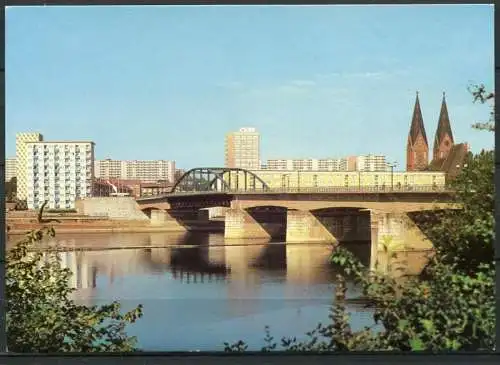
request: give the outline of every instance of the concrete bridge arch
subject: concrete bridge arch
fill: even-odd
[[[149,206],[145,208],[141,208],[141,210],[150,220],[154,214],[151,213],[154,211],[159,211],[164,210],[156,206]]]
[[[385,202],[377,201],[352,201],[346,200],[331,201],[325,200],[276,200],[272,201],[260,200],[235,200],[231,202],[231,209],[245,209],[256,208],[262,206],[269,206],[285,208],[288,210],[311,211],[339,208],[346,208],[384,211],[399,212],[413,212],[438,209],[443,209],[451,207],[449,203],[428,202],[407,202],[389,201]]]

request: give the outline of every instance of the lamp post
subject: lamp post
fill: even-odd
[[[282,187],[284,190],[288,190],[289,189],[290,179],[290,174],[283,174],[282,177]]]
[[[300,170],[297,170],[297,186],[298,190],[296,191],[300,191]]]
[[[389,163],[389,167],[391,168],[391,191],[395,190],[394,189],[394,179],[393,181],[394,175],[394,169],[397,165],[397,162],[391,162],[393,163]]]

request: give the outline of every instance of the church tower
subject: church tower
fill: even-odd
[[[421,171],[427,168],[429,161],[429,155],[428,157],[429,149],[419,100],[418,93],[417,91],[413,115],[407,143],[407,171]]]
[[[433,152],[433,160],[441,160],[447,158],[454,144],[454,141],[450,122],[445,98],[445,94],[443,91],[443,96],[440,114],[439,119],[434,141]]]

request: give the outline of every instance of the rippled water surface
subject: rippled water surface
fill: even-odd
[[[328,310],[333,298],[335,274],[329,263],[330,245],[294,244],[249,240],[225,242],[221,234],[196,234],[178,235],[154,233],[150,234],[95,234],[58,236],[56,240],[73,247],[85,247],[85,250],[62,252],[63,262],[75,272],[71,284],[77,288],[74,299],[83,304],[103,304],[117,299],[128,309],[139,304],[144,305],[144,316],[128,329],[129,334],[137,336],[141,348],[145,350],[187,351],[192,350],[223,350],[223,342],[246,341],[251,349],[259,349],[263,344],[265,325],[269,325],[276,339],[284,335],[300,337],[319,323],[328,321]],[[358,304],[349,304],[348,308],[352,313],[352,324],[356,329],[372,323],[371,313]],[[365,263],[369,262],[369,242],[359,242],[346,245]],[[348,284],[348,298],[360,297],[359,290]]]

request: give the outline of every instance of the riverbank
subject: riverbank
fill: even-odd
[[[22,236],[34,230],[41,229],[45,227],[53,227],[57,233],[64,234],[77,234],[112,233],[165,233],[188,232],[194,231],[197,232],[218,233],[223,232],[212,227],[190,227],[185,230],[169,227],[159,227],[155,226],[141,227],[75,227],[68,228],[63,225],[55,225],[47,224],[45,225],[34,225],[24,228],[8,230],[10,235],[18,236]]]
[[[92,243],[86,244],[79,243],[75,244],[69,240],[63,239],[57,243],[57,245],[44,242],[37,246],[35,250],[40,250],[48,252],[73,251],[109,251],[122,250],[145,249],[153,249],[157,248],[166,249],[172,249],[197,248],[202,247],[198,244],[183,244],[179,243],[184,238],[180,236],[172,239],[174,243],[157,244],[153,242],[148,244],[123,244],[121,241],[119,244],[111,245],[96,245]],[[270,244],[286,246],[301,245],[299,244],[287,244],[284,242],[277,242],[271,243],[268,241],[263,242],[240,244],[210,244],[210,249],[217,248],[232,247],[264,247]],[[306,245],[309,247],[324,246],[331,246],[326,243],[314,243]],[[15,236],[11,238],[12,243],[17,242],[17,238],[22,239],[24,236]]]
[[[36,212],[22,211],[24,212],[7,213],[6,228],[10,235],[23,235],[28,232],[46,227],[53,227],[60,234],[115,233],[152,233],[187,232],[192,231],[216,233],[224,232],[224,222],[219,220],[215,221],[198,221],[188,222],[183,226],[175,222],[165,222],[162,224],[153,224],[148,220],[117,220],[106,217],[93,217],[75,213],[54,213],[44,214],[43,222],[39,222],[37,217]]]

